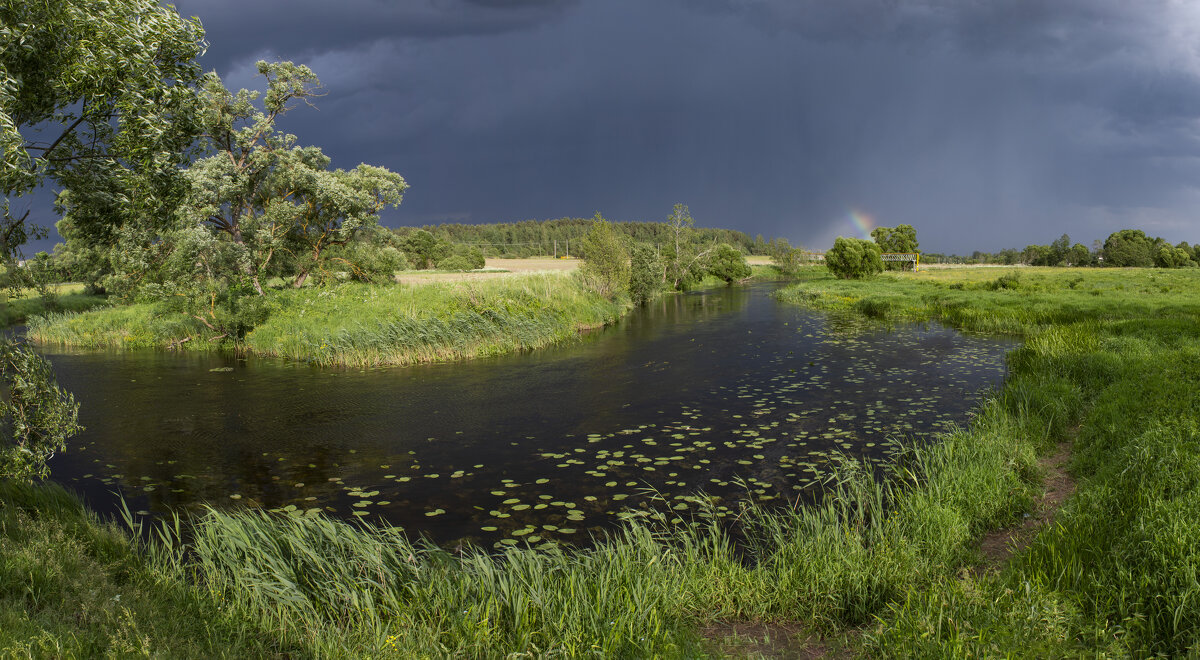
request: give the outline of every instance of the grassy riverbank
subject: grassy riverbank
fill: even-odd
[[[574,278],[561,274],[531,274],[484,280],[387,285],[345,284],[336,287],[270,290],[268,319],[245,336],[242,349],[258,355],[277,356],[320,364],[362,367],[464,359],[538,348],[572,338],[581,330],[605,325],[619,318],[628,308],[583,289]],[[137,304],[82,313],[50,315],[29,321],[29,337],[36,342],[98,348],[181,348],[187,350],[216,350],[215,333],[193,319],[175,312],[161,312],[152,304]]]
[[[178,570],[160,571],[147,555],[132,545],[126,531],[111,524],[102,524],[71,495],[55,485],[34,487],[0,481],[0,656],[16,658],[168,657],[176,658],[271,657],[293,650],[279,645],[279,638],[245,613],[238,612],[180,579]]]
[[[1072,470],[1079,489],[1046,528],[999,570],[978,575],[948,573],[890,603],[879,613],[882,623],[865,636],[870,651],[906,656],[943,657],[1001,655],[1032,657],[1190,655],[1200,653],[1200,436],[1200,275],[1197,271],[1024,269],[1010,274],[968,269],[896,275],[865,283],[818,279],[786,289],[779,297],[823,309],[859,312],[884,320],[939,320],[967,330],[1020,333],[1027,343],[1010,358],[1012,374],[1001,396],[1013,401],[1027,437],[1074,441]],[[1046,451],[1046,441],[1025,444]]]
[[[542,552],[526,549],[450,552],[411,543],[390,530],[348,525],[326,519],[211,512],[197,520],[195,537],[186,554],[176,539],[119,551],[152,568],[155,583],[131,581],[130,589],[182,593],[214,623],[193,643],[217,646],[223,636],[300,656],[495,657],[514,652],[611,657],[689,657],[763,651],[787,657],[844,644],[869,656],[918,657],[1002,656],[1037,657],[1184,655],[1200,652],[1200,418],[1200,272],[1024,269],[1015,283],[996,282],[1004,273],[965,270],[891,275],[867,282],[842,282],[816,274],[779,294],[787,300],[889,320],[944,320],[972,330],[1005,329],[1027,340],[1010,358],[1010,376],[1003,389],[981,403],[970,427],[936,439],[916,438],[881,482],[852,460],[830,473],[823,505],[791,511],[748,510],[739,517],[747,539],[738,549],[723,530],[702,517],[691,526],[639,521],[590,550]],[[1021,522],[1042,490],[1037,457],[1073,441],[1078,491],[1028,546],[995,566],[983,563],[978,542],[987,531]],[[54,533],[94,534],[51,517],[42,536],[24,530],[39,518],[7,516],[3,533],[19,538],[1,557],[23,552],[30,568],[6,569],[0,597],[15,618],[34,611],[20,576],[39,573],[40,549]],[[66,613],[10,633],[9,646],[49,635],[82,635]],[[1,512],[46,497],[43,488],[3,492]],[[771,642],[714,640],[736,623],[748,623]],[[146,621],[144,643],[169,655],[173,637]],[[826,641],[804,641],[788,631],[820,632]],[[61,544],[74,556],[88,553],[86,544]],[[134,625],[155,613],[130,613]],[[60,598],[48,590],[38,603]]]
[[[76,283],[66,283],[51,286],[49,299],[44,298],[31,289],[20,291],[18,295],[10,297],[0,294],[0,328],[25,322],[33,317],[55,312],[79,312],[106,305],[107,301],[104,296],[84,293],[84,285]]]

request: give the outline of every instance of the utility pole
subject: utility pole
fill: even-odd
[[[558,259],[557,258],[557,241],[555,238],[554,243],[554,258]]]

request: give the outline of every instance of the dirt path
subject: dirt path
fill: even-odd
[[[798,624],[717,622],[702,629],[701,634],[712,642],[714,650],[727,657],[751,657],[808,659],[853,657],[853,653],[841,643],[823,638]],[[976,576],[998,572],[1007,560],[1026,547],[1045,525],[1052,523],[1055,515],[1067,498],[1075,492],[1076,484],[1066,469],[1071,457],[1071,442],[1060,443],[1053,453],[1038,460],[1043,476],[1044,492],[1035,502],[1032,510],[1023,521],[1016,525],[988,533],[982,539],[980,545],[983,561],[971,573]]]
[[[984,561],[976,568],[976,574],[998,572],[1007,560],[1028,545],[1043,526],[1052,522],[1055,515],[1065,500],[1076,490],[1075,480],[1065,471],[1071,456],[1071,444],[1067,442],[1059,445],[1054,453],[1039,459],[1039,465],[1044,475],[1044,492],[1025,519],[1017,525],[988,533],[982,538],[980,546]]]
[[[712,642],[713,650],[724,657],[737,658],[783,658],[801,660],[824,658],[849,658],[853,655],[846,649],[797,624],[729,622],[716,622],[702,629],[701,635]]]

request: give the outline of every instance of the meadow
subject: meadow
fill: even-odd
[[[26,322],[29,318],[55,312],[75,312],[84,311],[109,304],[104,296],[84,293],[84,285],[76,283],[63,283],[49,286],[50,297],[44,298],[32,289],[19,290],[15,295],[0,294],[0,328]]]
[[[6,486],[0,502],[0,643],[20,654],[90,655],[121,650],[133,640],[150,654],[196,656],[212,651],[303,657],[496,657],[515,653],[530,656],[673,657],[840,652],[877,656],[1148,657],[1200,653],[1200,281],[1198,272],[1152,270],[972,269],[893,273],[865,282],[838,281],[814,267],[778,295],[781,300],[889,323],[939,321],[967,331],[1016,334],[1025,344],[1009,356],[1010,375],[1003,388],[981,402],[970,426],[933,438],[909,438],[893,464],[879,469],[845,456],[825,475],[824,497],[814,506],[779,509],[746,504],[733,526],[704,511],[675,526],[661,512],[635,517],[621,530],[579,550],[438,548],[368,524],[349,525],[317,516],[212,511],[127,536],[101,524],[55,486]],[[986,560],[979,543],[996,529],[1020,526],[1044,494],[1045,455],[1067,453],[1076,490],[1044,524],[997,559]],[[79,619],[61,608],[85,588],[72,576],[75,566],[93,566],[103,578]],[[172,627],[166,618],[184,610],[191,618]]]

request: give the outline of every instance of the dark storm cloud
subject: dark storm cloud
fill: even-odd
[[[350,48],[377,40],[405,38],[435,39],[469,35],[499,34],[526,29],[558,18],[576,4],[576,0],[340,0],[288,0],[284,2],[233,0],[180,0],[175,6],[183,16],[199,16],[206,28],[211,46],[206,62],[209,67],[223,69],[238,57],[265,51],[295,54]]]
[[[391,224],[445,220],[494,221],[601,213],[616,220],[663,220],[675,201],[687,202],[699,224],[730,226],[825,247],[835,235],[856,231],[846,218],[851,210],[872,215],[881,224],[913,223],[929,251],[965,251],[1048,242],[1065,232],[1086,243],[1124,226],[1137,226],[1174,240],[1200,240],[1193,217],[1200,174],[1200,6],[1172,0],[549,0],[271,1],[194,0],[180,3],[180,12],[200,14],[212,44],[203,64],[218,71],[230,87],[257,87],[255,59],[288,58],[311,66],[326,86],[316,111],[301,107],[282,123],[303,144],[319,144],[341,168],[368,161],[401,172],[412,186],[401,208],[384,217]]]

